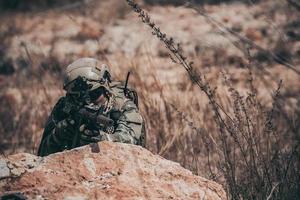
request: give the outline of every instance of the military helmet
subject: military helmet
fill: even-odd
[[[103,87],[109,90],[109,84],[111,81],[111,77],[109,69],[107,65],[94,58],[81,58],[68,65],[65,74],[64,86],[64,90],[66,90],[68,94],[79,94],[79,96],[81,92],[86,92],[93,91],[102,87]]]

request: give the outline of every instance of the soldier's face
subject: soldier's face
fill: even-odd
[[[96,100],[94,103],[97,105],[104,105],[107,100],[107,99],[102,93]]]
[[[106,96],[105,95],[105,89],[101,87],[99,88],[98,88],[90,92],[90,97],[93,103],[97,104],[98,105],[103,105],[107,100]]]

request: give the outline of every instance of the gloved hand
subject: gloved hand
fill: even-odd
[[[101,141],[101,131],[97,130],[92,130],[88,129],[88,127],[84,124],[80,126],[80,145],[85,145],[91,143],[95,143]]]
[[[59,140],[72,140],[73,136],[75,133],[75,127],[74,129],[75,121],[73,119],[67,118],[63,120],[59,122],[58,122],[55,128],[53,133],[56,139]]]

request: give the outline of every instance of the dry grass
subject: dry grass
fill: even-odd
[[[191,135],[182,135],[184,125],[177,127],[177,133],[166,139],[166,135],[158,133],[158,139],[167,141],[163,145],[162,141],[157,142],[157,147],[160,154],[166,153],[167,149],[171,150],[171,160],[175,154],[184,166],[198,169],[197,154],[206,150],[207,164],[211,176],[223,182],[231,199],[295,199],[299,198],[299,177],[294,176],[299,172],[299,141],[295,137],[298,131],[288,131],[289,138],[282,138],[283,132],[293,119],[287,119],[288,124],[282,124],[283,119],[279,117],[284,113],[281,105],[279,105],[280,89],[282,85],[282,81],[279,82],[278,87],[272,96],[272,106],[269,108],[263,105],[257,97],[258,88],[255,88],[253,81],[253,74],[252,57],[249,50],[246,49],[242,52],[247,52],[248,60],[247,66],[249,73],[247,78],[249,82],[249,90],[246,97],[242,96],[237,89],[235,89],[229,79],[224,74],[225,84],[228,89],[230,95],[226,103],[228,107],[220,105],[216,95],[216,90],[212,90],[211,84],[205,80],[205,77],[199,73],[182,53],[179,44],[174,43],[173,38],[168,38],[151,19],[150,16],[133,1],[127,0],[128,3],[138,15],[143,23],[147,24],[152,29],[152,33],[163,43],[170,52],[170,59],[177,64],[181,65],[187,72],[192,82],[204,93],[210,103],[207,114],[211,112],[210,117],[204,116],[213,122],[213,128],[208,129],[212,134],[195,127],[192,122],[188,120],[186,115],[176,109],[176,105],[168,103],[168,99],[162,98],[167,128],[170,131],[170,125],[178,124],[171,118],[170,106],[178,112],[182,122],[187,124],[195,133],[196,137],[190,140]],[[160,86],[158,88],[162,97],[164,96]],[[199,146],[207,147],[205,149],[198,148]],[[297,113],[297,121],[299,118],[299,113]],[[213,165],[211,159],[216,162]],[[193,164],[189,167],[187,163]],[[175,150],[171,148],[175,146]]]
[[[287,69],[271,64],[271,72],[251,55],[246,53],[241,62],[246,68],[225,68],[221,70],[222,63],[214,63],[217,67],[208,69],[202,66],[193,67],[192,74],[201,72],[203,84],[196,84],[199,79],[195,76],[192,83],[187,77],[174,86],[158,78],[161,72],[157,67],[159,60],[151,57],[149,52],[147,59],[135,56],[133,60],[124,55],[115,55],[113,60],[104,50],[88,55],[104,60],[110,64],[115,79],[120,80],[125,79],[126,71],[130,69],[133,73],[130,82],[138,92],[140,100],[140,109],[146,121],[147,134],[147,149],[164,157],[178,162],[183,166],[202,176],[212,179],[222,184],[232,199],[299,199],[300,193],[299,182],[300,162],[299,158],[300,100],[298,84],[285,79],[282,83],[276,79],[276,73],[286,74],[290,78],[297,76]],[[44,123],[56,100],[63,94],[62,87],[62,73],[64,68],[75,56],[66,57],[63,61],[57,58],[55,54],[51,54],[44,57],[32,54],[29,49],[27,57],[20,58],[19,63],[12,63],[16,68],[16,72],[8,76],[1,76],[0,115],[0,150],[5,154],[20,152],[36,153]],[[103,18],[102,24],[112,23],[107,14]],[[123,18],[128,11],[128,6],[118,18]],[[216,53],[215,57],[222,57],[224,52],[220,51]],[[7,35],[3,34],[4,42],[8,44]],[[89,32],[79,39],[85,40]],[[206,94],[207,83],[211,89]],[[97,13],[93,13],[93,18],[99,17]],[[19,32],[16,28],[8,31]],[[177,51],[179,57],[183,52]],[[22,49],[26,52],[26,44]],[[145,67],[147,72],[145,76]]]

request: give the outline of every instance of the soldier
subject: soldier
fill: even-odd
[[[66,70],[66,77],[64,83],[64,90],[66,90],[66,95],[59,100],[54,107],[47,121],[38,151],[38,156],[43,156],[84,145],[105,140],[109,141],[135,144],[145,147],[145,130],[144,121],[138,110],[138,100],[136,92],[134,90],[127,88],[128,76],[125,84],[121,82],[112,82],[110,72],[107,66],[96,59],[90,58],[81,58],[69,65]]]

